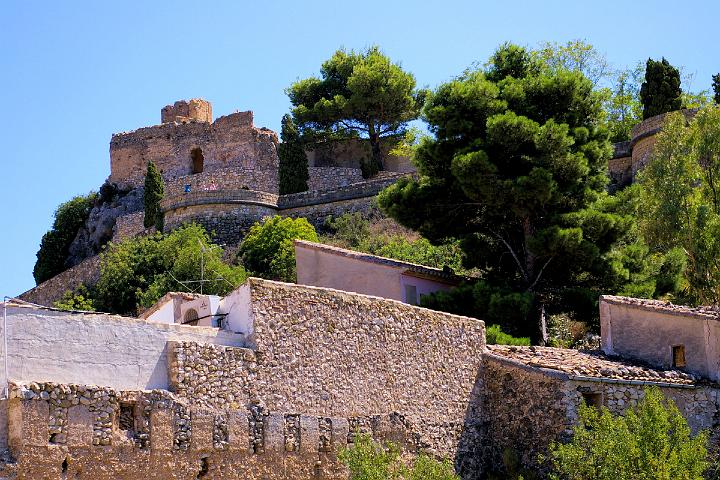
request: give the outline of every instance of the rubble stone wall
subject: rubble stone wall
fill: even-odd
[[[271,130],[253,127],[253,113],[248,111],[235,113],[219,118],[212,123],[201,121],[171,122],[113,135],[110,144],[111,170],[110,181],[121,186],[138,186],[142,184],[147,163],[151,160],[157,165],[165,180],[169,181],[177,177],[194,173],[193,151],[199,149],[202,155],[202,172],[211,172],[221,170],[228,167],[252,170],[268,170],[276,172],[278,167],[277,146],[278,141],[276,133]]]
[[[94,256],[83,261],[74,267],[70,268],[33,288],[19,295],[18,298],[25,301],[46,306],[52,306],[54,302],[58,300],[68,291],[72,291],[84,284],[93,285],[98,281],[100,274],[100,256]]]
[[[127,239],[136,237],[146,233],[146,229],[144,225],[144,211],[140,211],[128,215],[124,215],[117,218],[114,225],[113,230],[112,242],[117,243]]]
[[[25,479],[48,478],[92,478],[99,480],[150,478],[188,479],[193,478],[287,480],[330,480],[347,478],[347,471],[337,460],[336,453],[353,439],[355,424],[379,439],[392,439],[402,444],[413,437],[398,416],[368,415],[352,419],[309,415],[294,411],[287,413],[271,412],[261,407],[205,410],[191,406],[166,391],[119,391],[107,388],[69,384],[31,383],[13,387],[9,404],[9,445],[16,462],[0,466],[2,475]]]

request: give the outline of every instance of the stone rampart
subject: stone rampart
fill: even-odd
[[[210,102],[202,99],[192,99],[187,101],[182,100],[166,106],[161,111],[161,123],[178,122],[190,121],[190,120],[206,122],[212,122],[212,107]]]
[[[15,462],[4,466],[4,474],[14,474],[18,478],[93,478],[97,480],[151,478],[192,478],[290,480],[330,480],[347,478],[347,470],[337,461],[337,452],[351,441],[357,426],[380,439],[402,440],[413,438],[398,415],[368,415],[353,418],[319,417],[296,412],[283,413],[271,412],[256,405],[250,408],[205,410],[193,407],[165,391],[123,391],[91,386],[48,383],[32,383],[12,387],[9,405],[9,444]]]
[[[144,225],[144,211],[140,211],[128,215],[124,215],[116,218],[113,230],[112,242],[117,243],[127,239],[136,237],[146,233],[146,229]]]
[[[278,175],[277,170],[259,169],[249,169],[237,167],[229,167],[216,171],[212,171],[178,177],[166,182],[165,187],[166,198],[184,194],[189,188],[189,192],[229,190],[254,190],[278,195]]]
[[[364,181],[363,180],[361,169],[356,168],[340,167],[309,167],[308,172],[309,176],[308,185],[308,190],[320,190],[333,189]]]
[[[113,135],[110,144],[111,170],[110,181],[121,186],[138,186],[143,183],[147,162],[153,160],[167,181],[182,176],[195,173],[219,171],[229,167],[276,172],[278,167],[277,148],[277,135],[271,130],[253,127],[253,112],[240,112],[217,118],[213,123],[201,121],[191,121],[184,123],[171,122]]]
[[[94,285],[98,281],[100,274],[100,256],[95,256],[85,260],[74,267],[70,268],[33,288],[19,295],[18,298],[31,303],[48,306],[52,306],[54,302],[58,300],[68,291],[72,291],[84,284]]]

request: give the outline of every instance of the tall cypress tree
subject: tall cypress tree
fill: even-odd
[[[309,178],[307,157],[303,148],[298,130],[290,115],[286,114],[282,120],[281,138],[282,142],[278,147],[279,161],[279,190],[281,195],[306,191],[308,190],[308,180]]]
[[[714,93],[714,99],[717,104],[720,104],[720,73],[713,75],[712,80],[713,80],[712,85]]]
[[[643,120],[656,115],[682,109],[682,102],[681,97],[682,91],[680,87],[681,83],[679,70],[673,66],[663,57],[661,61],[657,61],[650,59],[647,60],[645,78],[640,90],[640,99],[643,106]]]
[[[164,217],[160,205],[160,203],[164,195],[164,186],[162,177],[154,163],[151,161],[148,163],[144,187],[144,226],[148,228],[154,225],[159,232],[163,231],[163,226]]]

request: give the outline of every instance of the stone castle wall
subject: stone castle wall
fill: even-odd
[[[60,299],[67,291],[72,291],[84,284],[96,284],[100,276],[100,256],[95,256],[85,260],[79,264],[66,270],[50,279],[19,295],[18,298],[25,301],[41,305],[50,306],[56,301]]]
[[[144,225],[144,211],[140,211],[128,215],[124,215],[116,218],[115,224],[113,230],[112,242],[116,243],[142,235],[147,231]]]
[[[347,139],[317,144],[306,151],[310,167],[345,167],[359,170],[363,161],[372,158],[371,148],[367,139]],[[397,140],[391,137],[387,137],[382,140],[381,150],[384,160],[384,170],[398,172],[412,172],[416,170],[408,158],[390,155],[390,151],[396,146]]]
[[[180,122],[192,120],[207,122],[212,122],[212,108],[211,103],[202,99],[193,99],[186,101],[182,100],[176,102],[172,105],[165,106],[161,111],[161,123]]]
[[[212,172],[230,167],[251,170],[268,170],[276,172],[278,167],[277,148],[277,135],[271,130],[253,127],[253,112],[238,112],[217,119],[212,123],[205,121],[174,122],[143,128],[130,132],[113,134],[110,145],[111,169],[110,181],[121,186],[139,186],[143,182],[147,161],[154,161],[166,180],[194,173],[194,152],[197,148],[202,155],[202,171]]]
[[[337,452],[351,441],[354,434],[353,425],[364,425],[363,429],[380,439],[391,438],[396,441],[412,437],[398,417],[373,415],[351,419],[271,412],[259,407],[235,409],[205,410],[193,407],[165,391],[119,391],[101,387],[48,383],[32,383],[24,385],[13,385],[9,405],[9,445],[16,462],[4,465],[0,475],[23,479],[52,478],[93,478],[99,480],[149,478],[192,478],[290,480],[327,480],[347,478],[347,470],[337,461]]]

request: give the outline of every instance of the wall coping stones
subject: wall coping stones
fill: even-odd
[[[665,301],[608,295],[602,295],[599,302],[617,305],[623,305],[632,308],[649,311],[658,312],[686,317],[692,317],[704,320],[720,320],[719,312],[711,307],[706,306],[696,307],[677,305]]]

